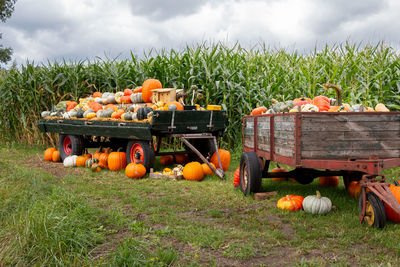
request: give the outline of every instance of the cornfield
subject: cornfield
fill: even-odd
[[[164,86],[188,89],[196,85],[204,97],[197,102],[204,106],[208,104],[222,104],[227,110],[229,121],[224,139],[225,145],[231,148],[240,146],[242,116],[249,113],[254,107],[263,105],[270,106],[272,97],[279,100],[287,100],[302,96],[313,97],[320,94],[335,98],[334,92],[327,92],[322,85],[328,80],[342,88],[344,101],[351,104],[360,103],[373,107],[378,102],[384,103],[392,110],[400,109],[400,58],[398,53],[392,48],[380,43],[375,46],[345,43],[332,46],[306,54],[296,52],[288,52],[283,49],[271,49],[262,44],[252,49],[246,49],[238,44],[228,47],[222,44],[189,46],[180,51],[151,51],[141,57],[131,54],[130,59],[97,59],[93,61],[87,60],[76,62],[57,62],[38,65],[28,62],[22,66],[0,71],[0,136],[0,140],[10,142],[46,143],[49,136],[41,134],[35,125],[40,118],[40,111],[51,109],[53,105],[62,100],[76,99],[87,95],[95,90],[115,92],[125,88],[133,88],[141,84],[147,78],[158,78]]]

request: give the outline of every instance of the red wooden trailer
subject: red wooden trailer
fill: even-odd
[[[385,182],[385,177],[381,175],[383,170],[400,166],[400,112],[297,112],[293,113],[268,114],[243,117],[243,153],[240,165],[240,188],[245,195],[260,191],[262,178],[279,177],[292,177],[302,184],[310,184],[316,177],[337,175],[343,177],[346,188],[352,180],[360,181],[362,188],[359,204],[360,210],[360,220],[365,221],[372,226],[383,228],[387,222],[383,202],[392,207],[396,212],[400,213],[400,206],[389,189],[389,184]],[[285,173],[268,172],[269,164],[273,161],[293,167],[293,170]]]

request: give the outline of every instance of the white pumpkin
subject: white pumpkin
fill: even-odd
[[[123,92],[116,92],[115,95],[115,100],[117,104],[120,104],[121,102],[121,97],[125,95],[124,94]]]
[[[332,208],[332,204],[330,199],[326,197],[321,197],[321,195],[319,191],[318,192],[317,190],[316,195],[308,196],[303,200],[303,208],[305,212],[313,214],[325,214],[329,212]]]
[[[64,159],[63,164],[66,167],[75,167],[76,165],[76,160],[78,156],[76,155],[71,155],[73,156],[69,156]]]

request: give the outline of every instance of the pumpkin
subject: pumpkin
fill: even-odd
[[[147,79],[142,85],[142,97],[144,102],[149,103],[151,102],[152,92],[153,89],[157,89],[162,88],[162,85],[160,81],[156,79]]]
[[[330,107],[330,100],[326,97],[321,95],[316,97],[312,100],[311,104],[317,106],[320,112],[321,111],[328,111]]]
[[[183,169],[183,177],[187,180],[196,181],[200,181],[202,180],[204,176],[203,169],[200,163],[198,162],[190,162],[185,165]]]
[[[125,168],[127,164],[126,152],[121,152],[122,148],[121,148],[116,152],[111,152],[108,157],[108,168],[112,171],[118,171]]]
[[[121,97],[125,96],[124,95],[124,93],[122,92],[117,92],[117,94],[116,92],[114,96],[115,98],[115,102],[119,104],[121,103]]]
[[[88,108],[83,114],[83,118],[86,118],[87,114],[90,113],[94,113],[94,110],[90,108]]]
[[[113,104],[107,104],[104,108],[104,110],[109,109],[114,110],[112,111],[117,111],[118,110],[118,106]]]
[[[235,186],[235,187],[240,185],[240,167],[238,167],[235,172],[233,178],[233,186]]]
[[[202,165],[203,173],[205,176],[210,175],[212,175],[214,173],[212,169],[205,163],[202,163],[204,164],[200,164]],[[213,163],[209,163],[214,167],[215,169],[215,165]]]
[[[125,112],[123,109],[118,109],[118,110],[114,112],[111,114],[111,118],[118,119],[120,119],[122,114]]]
[[[65,158],[63,163],[65,167],[75,167],[76,165],[76,160],[78,156],[76,155],[73,155],[69,156]]]
[[[100,166],[105,169],[108,168],[108,159],[109,153],[105,152],[103,153],[101,153],[98,159],[99,161]]]
[[[126,112],[128,113],[124,113],[121,115],[121,119],[126,120],[133,120],[134,118],[134,113],[130,112]]]
[[[131,89],[127,88],[124,90],[124,95],[126,96],[130,96],[133,92]]]
[[[285,168],[281,167],[277,166],[279,167],[274,168],[271,172],[287,172],[287,170]],[[279,177],[281,178],[275,177],[270,178],[274,181],[286,181],[289,179],[285,177]]]
[[[92,172],[100,172],[102,168],[100,164],[99,163],[95,163],[91,165],[91,168]]]
[[[263,106],[261,107],[256,108],[251,111],[251,115],[259,115],[265,113],[267,110],[267,108]]]
[[[359,182],[360,181],[352,181],[348,184],[347,189],[347,191],[350,196],[356,198],[356,200],[359,196],[361,192],[361,186]]]
[[[74,109],[77,105],[77,103],[73,101],[66,101],[68,102],[67,105],[67,111],[70,111]]]
[[[305,212],[313,214],[324,214],[328,213],[331,209],[332,208],[332,204],[330,199],[326,197],[321,197],[320,191],[316,191],[316,195],[308,196],[304,199],[302,204]]]
[[[188,160],[188,155],[186,154],[176,154],[174,155],[175,161],[176,163],[181,164],[186,163]]]
[[[288,195],[278,200],[277,205],[278,208],[280,209],[294,211],[301,209],[302,209],[302,203],[304,199],[302,196],[294,195]]]
[[[54,152],[58,150],[57,149],[53,147],[46,149],[44,153],[44,157],[45,161],[52,161],[52,157]]]
[[[181,103],[180,103],[176,101],[172,102],[170,102],[165,105],[168,107],[168,110],[184,110],[184,108]]]
[[[130,96],[131,98],[131,102],[134,103],[141,103],[143,102],[142,93],[134,93]]]
[[[388,112],[390,111],[384,104],[380,103],[378,103],[375,107],[375,111],[382,112]]]
[[[171,164],[173,161],[173,156],[171,155],[163,155],[165,156],[161,156],[159,161],[161,166],[162,164],[163,166]]]
[[[130,95],[125,95],[127,96],[123,96],[120,98],[120,102],[123,104],[128,104],[132,103]]]
[[[297,98],[293,100],[294,107],[295,106],[299,106],[309,104],[311,103],[311,99],[310,98],[300,97],[302,98]]]
[[[131,163],[126,166],[125,171],[126,176],[130,178],[142,178],[146,173],[146,168],[141,164]]]
[[[222,149],[218,149],[218,151],[220,156],[222,167],[222,168],[225,172],[229,167],[231,158],[231,155],[229,151]],[[217,152],[214,152],[214,153],[211,158],[211,162],[217,167],[215,168],[220,168],[218,160]]]
[[[85,166],[90,168],[94,163],[98,163],[99,162],[97,158],[88,158],[85,163]]]
[[[98,159],[101,154],[101,153],[105,152],[104,151],[102,147],[99,147],[97,151],[93,154],[92,158]]]
[[[103,109],[103,106],[100,104],[94,101],[92,103],[91,101],[88,105],[88,107],[92,109],[95,114],[98,111]]]
[[[85,167],[86,162],[87,158],[83,156],[78,156],[76,160],[76,166],[79,167]]]
[[[136,87],[133,91],[133,93],[141,93],[142,91],[142,87],[140,86],[141,87]]]
[[[93,97],[96,98],[97,97],[101,98],[102,97],[102,93],[100,92],[95,92],[94,94],[93,92]]]
[[[138,120],[142,120],[147,119],[147,115],[152,111],[152,108],[148,107],[142,107],[144,108],[139,108],[137,112],[137,118]]]
[[[400,223],[400,215],[397,213],[389,206],[385,203],[385,210],[387,218],[391,221],[396,223]],[[389,188],[396,200],[400,203],[400,187],[398,181],[395,181],[395,185],[390,185],[390,187]]]
[[[92,112],[88,113],[87,113],[85,118],[90,119],[91,119],[96,117],[96,113]]]
[[[57,150],[53,152],[52,157],[52,161],[55,162],[60,162],[61,160],[60,156],[60,152]]]
[[[339,177],[337,176],[328,176],[324,177],[319,177],[319,182],[320,186],[326,186],[333,187],[337,187],[339,183]]]

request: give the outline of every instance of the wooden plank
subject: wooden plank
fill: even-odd
[[[400,141],[396,141],[390,140],[382,141],[348,140],[340,141],[342,140],[325,141],[321,140],[317,140],[312,142],[302,142],[302,151],[336,151],[359,150],[361,154],[363,150],[400,150]]]
[[[258,140],[258,149],[261,150],[269,152],[270,150],[270,139],[269,135],[267,136],[257,136]]]
[[[274,134],[275,138],[288,139],[293,140],[295,139],[294,132],[295,131],[290,131],[278,130],[280,131],[275,131]]]
[[[400,150],[336,150],[334,151],[302,151],[302,158],[307,159],[346,159],[353,158],[355,159],[368,158],[373,155],[382,158],[400,158]]]
[[[344,131],[359,132],[382,131],[400,131],[400,122],[342,122],[322,123],[318,123],[307,121],[303,121],[302,126],[302,132],[313,131],[313,132],[318,131],[324,131],[328,132],[332,130],[346,132]]]
[[[302,137],[302,142],[310,142],[318,140],[323,140],[327,141],[336,140],[357,140],[382,141],[389,140],[400,141],[400,131],[388,131],[369,131],[365,132],[331,131],[327,132],[313,131],[303,132]]]
[[[380,122],[387,121],[385,122],[394,121],[400,122],[400,114],[373,114],[375,113],[364,114],[350,113],[334,114],[324,113],[312,114],[302,113],[302,117],[304,121],[308,121],[314,123],[320,123],[343,122]]]
[[[244,138],[244,146],[250,148],[254,148],[254,135],[245,135]]]
[[[287,157],[292,157],[294,156],[294,152],[293,148],[287,148],[279,147],[275,147],[275,154],[276,154]]]

